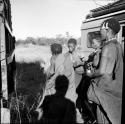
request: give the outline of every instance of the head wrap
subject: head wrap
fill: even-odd
[[[109,28],[115,33],[113,34],[117,34],[120,30],[120,25],[118,21],[114,18],[110,18],[106,20],[102,23],[101,28],[104,29],[109,29]]]

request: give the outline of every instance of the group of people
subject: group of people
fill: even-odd
[[[65,53],[62,53],[62,48],[61,44],[55,43],[51,45],[51,49],[52,55],[50,62],[50,66],[46,73],[48,79],[45,88],[43,103],[42,101],[38,107],[43,109],[42,122],[48,124],[54,123],[55,124],[60,123],[58,124],[71,123],[77,123],[77,117],[80,113],[80,110],[77,108],[76,103],[79,94],[75,93],[78,86],[81,82],[80,81],[84,73],[90,80],[90,84],[88,89],[86,93],[87,94],[88,102],[92,102],[97,105],[96,110],[97,115],[96,116],[96,121],[92,122],[94,123],[105,124],[120,124],[121,122],[122,93],[123,75],[123,58],[122,49],[120,44],[117,40],[117,35],[120,30],[120,25],[117,20],[113,18],[109,18],[102,23],[100,27],[100,32],[103,40],[97,38],[93,38],[93,46],[96,50],[92,63],[93,69],[87,71],[84,67],[86,60],[82,60],[79,56],[76,50],[77,42],[74,38],[68,39],[68,45],[69,51]],[[79,80],[76,73],[78,71],[79,71],[80,68],[81,76]],[[84,123],[84,119],[83,121],[82,123]],[[82,95],[82,89],[81,92]]]

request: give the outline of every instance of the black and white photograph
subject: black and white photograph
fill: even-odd
[[[125,124],[125,93],[124,74],[124,53],[125,31],[125,0],[0,0],[0,68],[1,72],[0,91],[0,120],[1,124]]]

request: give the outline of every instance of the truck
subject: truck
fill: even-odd
[[[90,13],[86,15],[86,19],[82,22],[81,29],[81,41],[82,51],[86,54],[84,54],[86,58],[93,50],[92,46],[92,42],[89,40],[89,36],[92,32],[93,33],[100,35],[100,26],[103,21],[107,19],[112,17],[117,19],[119,22],[121,26],[121,29],[119,33],[118,32],[117,40],[122,44],[123,52],[124,50],[125,33],[125,0],[119,0],[116,2],[110,3],[107,5],[91,10],[90,9]]]
[[[10,123],[10,117],[9,100],[9,96],[12,92],[14,89],[14,78],[15,62],[15,56],[14,52],[15,48],[15,37],[13,36],[12,29],[11,12],[11,7],[10,0],[0,0],[0,59],[1,65],[0,63],[1,77],[1,90],[0,94],[1,98],[1,123]]]

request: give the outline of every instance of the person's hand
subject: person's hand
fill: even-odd
[[[47,76],[47,79],[49,79],[55,74],[49,73],[45,76]]]
[[[46,86],[46,88],[47,90],[52,88],[54,85],[52,81],[50,80],[48,80]]]
[[[81,61],[80,65],[84,65],[85,63],[85,61]]]
[[[81,58],[82,63],[83,62],[87,61],[87,59],[83,57],[84,58]]]

